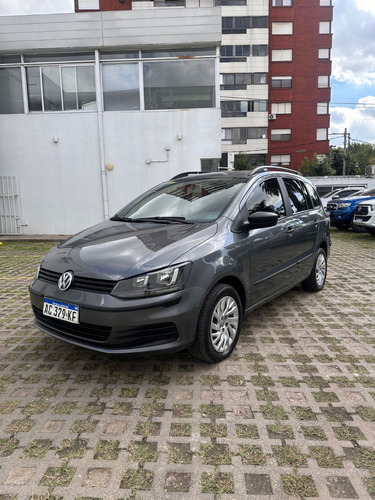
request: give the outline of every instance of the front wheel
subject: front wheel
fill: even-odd
[[[363,226],[359,225],[354,222],[354,217],[351,222],[351,228],[353,232],[358,233],[362,233],[367,232],[367,229]]]
[[[308,278],[302,282],[302,286],[304,290],[316,292],[322,290],[325,284],[327,273],[327,259],[326,252],[321,248],[320,248],[316,257],[313,268]]]
[[[240,332],[242,313],[242,307],[240,297],[234,288],[225,284],[218,284],[211,290],[203,304],[199,317],[195,339],[189,350],[192,355],[201,360],[212,363],[219,362],[223,360],[229,356],[235,348]]]

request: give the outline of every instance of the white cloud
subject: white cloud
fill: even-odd
[[[374,0],[355,0],[355,2],[357,5],[358,9],[368,11],[374,14],[375,14],[375,4]]]
[[[364,85],[375,85],[375,4],[374,0],[337,0],[336,7],[334,10],[333,33],[333,60],[332,73],[337,81],[354,83],[359,86]]]
[[[375,96],[368,96],[359,99],[358,104],[353,108],[342,107],[338,106],[331,108],[331,130],[337,133],[343,133],[346,127],[352,138],[352,140],[356,140],[375,143]],[[337,137],[337,139],[331,138],[331,145],[337,145],[342,143],[342,138]]]

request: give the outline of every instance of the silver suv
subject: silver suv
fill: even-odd
[[[108,353],[172,352],[188,348],[195,357],[208,362],[217,362],[226,358],[234,349],[240,334],[241,320],[244,315],[300,283],[305,290],[320,291],[325,284],[330,243],[329,219],[312,184],[294,171],[275,167],[260,167],[250,171],[182,174],[150,190],[127,205],[114,216],[76,235],[49,251],[42,260],[36,276],[30,285],[30,294],[36,326],[46,333],[77,345]]]

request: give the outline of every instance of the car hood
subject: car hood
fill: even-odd
[[[64,272],[70,270],[81,276],[103,279],[117,280],[140,274],[165,267],[177,261],[183,262],[183,254],[215,235],[217,228],[217,223],[201,224],[181,224],[137,223],[117,222],[108,220],[89,228],[65,241],[47,253],[42,262],[42,267],[57,272]]]
[[[339,198],[334,200],[330,200],[332,201],[328,203],[351,203],[355,202],[356,203],[361,201],[365,201],[369,199],[374,199],[375,197],[370,195],[366,196],[355,196],[355,195],[350,197],[344,198]]]

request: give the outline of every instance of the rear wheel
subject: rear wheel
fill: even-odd
[[[327,259],[326,252],[321,248],[320,248],[316,257],[313,268],[308,278],[302,282],[302,286],[304,290],[316,292],[322,290],[325,284],[327,273]]]
[[[218,284],[209,293],[202,307],[198,321],[196,336],[189,350],[193,356],[204,361],[212,363],[218,362],[223,360],[229,356],[235,348],[240,332],[242,312],[242,307],[240,297],[234,288],[225,284]]]

